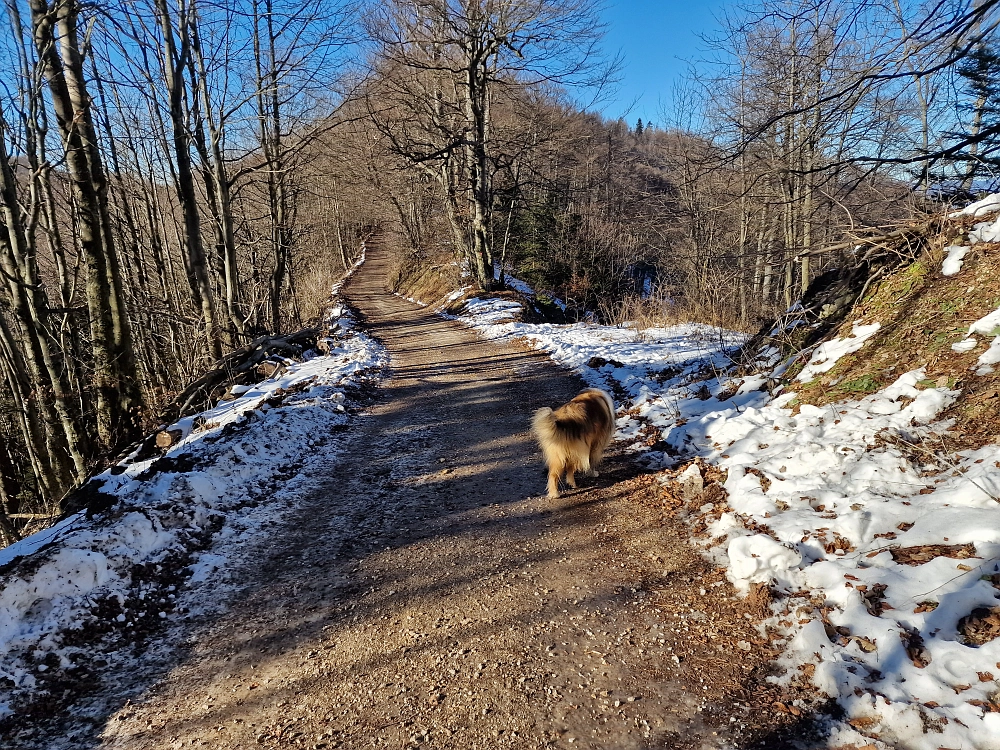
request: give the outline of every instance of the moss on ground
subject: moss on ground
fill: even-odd
[[[796,392],[796,402],[820,405],[877,392],[906,372],[925,366],[926,377],[917,387],[949,387],[962,390],[957,402],[941,416],[955,420],[956,447],[976,447],[1000,438],[1000,372],[982,376],[975,374],[978,358],[992,342],[988,336],[977,336],[978,344],[971,352],[954,352],[951,345],[965,338],[970,325],[1000,306],[1000,244],[975,244],[966,256],[960,273],[946,278],[940,271],[945,244],[963,244],[961,239],[941,237],[929,243],[931,248],[919,259],[869,288],[843,322],[830,336],[849,337],[855,322],[882,324],[879,330],[858,352],[842,357],[831,370],[805,384],[794,383],[794,377],[810,358],[807,352],[788,372],[787,387]]]

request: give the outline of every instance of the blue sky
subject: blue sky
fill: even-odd
[[[662,124],[661,103],[668,106],[674,82],[686,71],[685,59],[696,58],[702,45],[698,35],[705,33],[711,34],[719,28],[715,18],[727,4],[724,0],[608,0],[603,16],[608,26],[605,43],[608,52],[621,51],[626,59],[620,89],[602,107],[605,117],[614,118],[624,115],[632,126],[638,118]]]

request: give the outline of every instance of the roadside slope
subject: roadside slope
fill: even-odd
[[[675,361],[672,340],[686,338],[681,328],[639,331],[591,325],[549,326],[511,322],[511,305],[491,299],[468,299],[460,317],[489,336],[519,336],[621,396],[628,415],[619,420],[619,437],[631,440],[650,466],[671,467],[658,477],[665,503],[710,558],[726,568],[727,578],[761,605],[757,618],[762,636],[784,649],[771,684],[801,695],[796,701],[776,700],[770,710],[793,713],[828,710],[829,745],[882,750],[996,749],[1000,722],[1000,456],[997,399],[1000,395],[1000,301],[995,282],[1000,264],[1000,197],[992,196],[956,213],[927,220],[889,236],[870,236],[840,271],[830,273],[780,320],[766,327],[744,347],[744,368],[696,355],[689,361]],[[686,485],[703,491],[692,498],[683,497]]]

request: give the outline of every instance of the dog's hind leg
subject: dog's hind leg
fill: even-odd
[[[588,467],[584,465],[586,461],[586,454],[580,455],[578,454],[568,458],[565,465],[566,479],[568,485],[573,489],[577,488],[575,477],[576,472],[581,471],[586,472]]]
[[[590,476],[597,477],[599,476],[596,466],[600,463],[603,457],[603,450],[599,444],[595,444],[591,446],[589,456],[589,472]]]
[[[549,467],[547,493],[549,498],[555,499],[559,497],[558,485],[562,467],[558,465],[554,465]]]

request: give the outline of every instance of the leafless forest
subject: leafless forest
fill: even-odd
[[[673,84],[672,104],[655,125],[600,115],[602,98],[618,76],[616,53],[603,47],[600,7],[590,0],[240,0],[5,0],[0,45],[0,489],[0,531],[8,544],[56,512],[65,493],[159,424],[173,398],[226,354],[309,325],[366,238],[376,235],[396,251],[403,269],[454,259],[466,263],[472,284],[494,291],[509,272],[567,300],[571,317],[592,310],[611,322],[649,314],[664,320],[696,319],[749,330],[792,304],[823,271],[849,261],[853,237],[903,224],[949,200],[991,188],[1000,149],[1000,59],[996,36],[997,0],[917,2],[902,0],[767,0],[729,14],[686,80]]]

